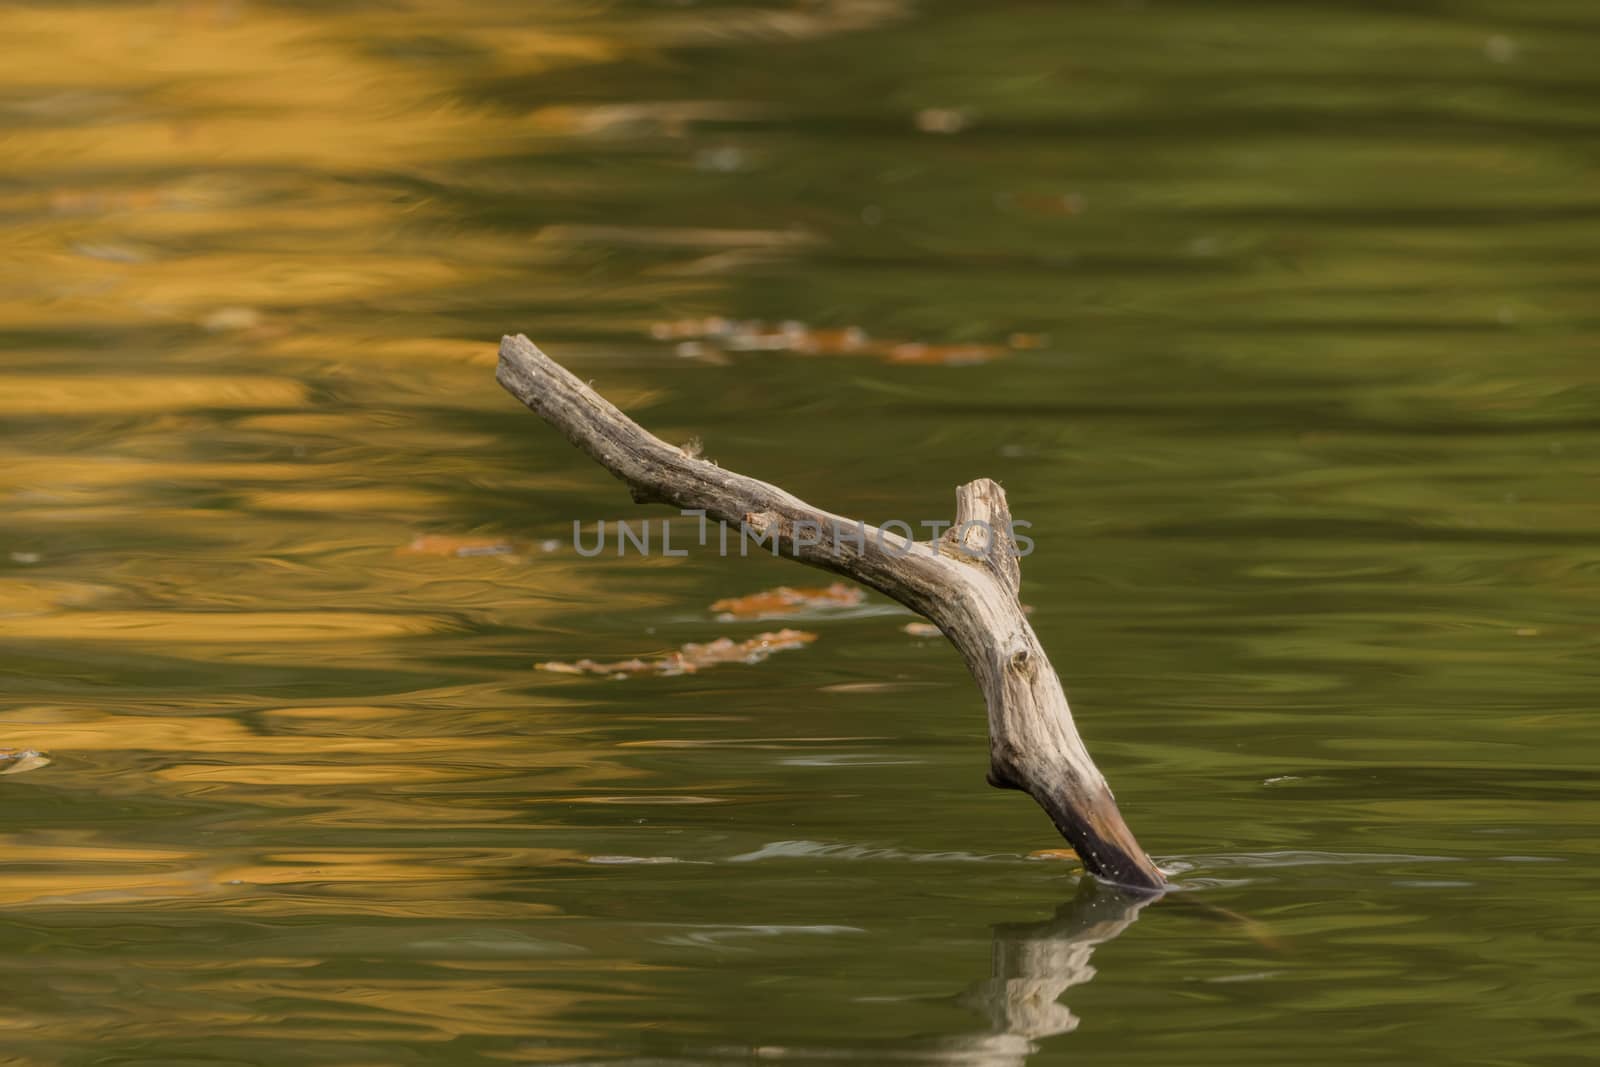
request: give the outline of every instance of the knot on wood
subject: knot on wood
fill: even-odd
[[[742,516],[741,523],[753,533],[763,536],[775,529],[780,535],[784,529],[783,517],[777,513],[772,511],[748,512]]]

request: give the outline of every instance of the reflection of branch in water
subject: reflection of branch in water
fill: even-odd
[[[1059,999],[1066,989],[1089,982],[1097,972],[1089,961],[1096,947],[1119,936],[1157,896],[1123,891],[1086,877],[1073,900],[1062,905],[1052,919],[1039,923],[997,925],[993,928],[992,977],[973,986],[961,1001],[989,1017],[991,1032],[951,1038],[941,1042],[941,1060],[980,1067],[1021,1067],[1036,1048],[1035,1039],[1071,1032],[1080,1020]]]
[[[1089,982],[1097,973],[1089,961],[1096,947],[1117,937],[1136,920],[1140,911],[1162,895],[1123,890],[1085,876],[1074,898],[1059,907],[1053,919],[1032,923],[1003,923],[992,927],[991,977],[973,984],[957,1002],[989,1018],[988,1028],[966,1035],[890,1039],[867,1046],[841,1047],[774,1045],[710,1050],[719,1062],[728,1057],[756,1057],[762,1060],[833,1061],[952,1065],[959,1067],[1024,1067],[1037,1048],[1036,1039],[1074,1031],[1080,1020],[1057,1000],[1066,989]],[[702,1060],[650,1059],[648,1064],[691,1064]],[[626,1061],[642,1067],[647,1061]]]

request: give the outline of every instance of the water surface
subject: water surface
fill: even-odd
[[[485,3],[34,4],[4,10],[0,182],[0,747],[49,755],[0,778],[0,1060],[18,1064],[812,1063],[1580,1064],[1600,1046],[1596,621],[1600,454],[1595,320],[1600,17],[1578,0],[1382,4]],[[949,519],[957,482],[995,476],[1035,535],[1023,595],[1130,822],[1182,891],[1151,905],[1080,885],[1072,865],[1026,858],[1059,842],[1026,799],[985,788],[983,709],[953,649],[902,632],[911,617],[881,599],[800,620],[719,621],[710,603],[813,576],[771,559],[579,557],[570,524],[639,517],[623,490],[493,385],[495,340],[524,331],[663,436],[868,521]],[[791,625],[817,640],[756,665],[617,680],[534,671],[537,662],[614,661]]]

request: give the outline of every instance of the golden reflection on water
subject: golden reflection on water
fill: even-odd
[[[93,777],[91,787],[108,801],[198,800],[248,810],[281,810],[286,820],[274,836],[320,838],[332,828],[429,828],[432,833],[496,828],[520,816],[518,807],[505,807],[495,782],[535,782],[540,792],[556,793],[615,785],[638,774],[613,760],[607,750],[568,743],[555,748],[536,736],[513,744],[505,735],[450,733],[436,717],[405,706],[326,706],[266,710],[257,729],[231,716],[23,707],[0,714],[0,736],[20,738],[79,767],[125,767],[123,775]],[[551,908],[531,901],[493,902],[498,879],[524,877],[532,867],[583,860],[583,853],[565,848],[409,846],[405,849],[241,847],[218,838],[204,848],[136,847],[107,833],[68,831],[6,838],[7,877],[0,881],[0,906],[124,905],[133,901],[213,900],[231,910],[267,916],[337,912],[483,919],[545,915]],[[440,694],[441,708],[459,709],[461,694]]]
[[[37,375],[0,375],[0,415],[74,415],[184,411],[190,409],[294,407],[304,402],[306,386],[294,381],[256,377],[202,378],[97,376],[93,378]]]
[[[592,290],[557,269],[591,226],[553,225],[539,235],[461,231],[422,194],[408,196],[346,180],[347,176],[399,172],[429,177],[532,145],[558,146],[558,139],[733,114],[735,104],[684,102],[676,112],[613,105],[505,107],[470,101],[460,81],[516,77],[650,53],[698,18],[598,19],[582,5],[545,4],[532,21],[520,6],[480,5],[465,19],[453,4],[410,4],[403,17],[358,5],[329,9],[218,2],[145,5],[13,6],[2,16],[12,58],[3,82],[28,120],[5,131],[14,187],[0,203],[11,214],[9,266],[0,269],[0,327],[55,329],[67,322],[99,325],[188,324],[261,348],[262,355],[481,363],[493,355],[474,339],[383,336],[330,313],[359,301],[419,308],[482,286],[533,288],[552,303],[581,303]],[[844,31],[894,16],[897,5],[856,0],[786,15],[750,12],[744,37]],[[668,243],[701,246],[708,231],[609,227],[607,241],[677,233]],[[117,389],[103,380],[81,398],[55,388],[59,409],[44,408],[45,398],[24,398],[20,410],[63,410]],[[805,241],[804,236],[730,233],[712,238],[713,245]],[[201,404],[204,391],[248,388],[202,378],[182,385]],[[447,52],[420,63],[410,42],[448,41]],[[572,191],[529,189],[536,204]],[[702,283],[671,283],[683,293]]]
[[[336,12],[206,2],[165,4],[11,7],[5,15],[13,62],[8,65],[7,84],[36,89],[34,111],[74,118],[92,116],[113,120],[109,128],[48,127],[18,135],[18,153],[36,166],[91,157],[111,167],[169,166],[178,158],[224,166],[266,164],[315,170],[418,163],[433,157],[453,157],[516,132],[516,122],[480,109],[449,103],[439,82],[399,73],[369,42],[382,41],[396,26],[391,12],[355,6]],[[559,10],[530,28],[512,7],[488,25],[456,18],[451,4],[411,4],[404,24],[407,34],[448,33],[461,47],[520,71],[612,58],[620,49],[614,40],[552,28]],[[71,90],[58,89],[69,70]]]

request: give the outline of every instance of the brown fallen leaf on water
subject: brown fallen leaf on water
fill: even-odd
[[[514,553],[514,546],[504,538],[442,535],[431,534],[417,536],[407,545],[396,549],[396,555],[417,555],[457,557],[496,555],[508,555]]]
[[[806,355],[862,355],[894,363],[929,365],[961,365],[987,362],[1001,357],[1014,349],[1040,347],[1039,335],[1013,334],[1014,344],[933,344],[893,339],[873,339],[859,327],[813,328],[802,322],[788,321],[774,324],[761,320],[735,320],[716,315],[703,318],[658,322],[651,326],[651,336],[658,340],[676,342],[679,353],[687,357],[705,357],[732,351],[780,351]]]
[[[849,327],[837,329],[813,329],[801,327],[799,331],[791,331],[787,336],[791,339],[794,350],[805,354],[824,355],[854,354],[858,353],[873,354],[882,343],[871,340],[863,329],[856,327]]]
[[[1026,857],[1031,860],[1040,860],[1081,862],[1075,851],[1070,848],[1048,848],[1031,851]]]
[[[537,669],[556,673],[602,675],[616,677],[645,674],[668,676],[695,673],[702,669],[728,663],[757,664],[774,653],[802,648],[816,639],[816,634],[790,629],[763,633],[742,642],[723,637],[704,644],[688,643],[676,651],[648,659],[637,658],[607,663],[584,659],[573,663],[551,662],[537,664]]]
[[[857,606],[864,600],[864,594],[860,589],[840,583],[834,583],[824,588],[795,588],[784,586],[741,597],[721,599],[710,605],[710,610],[717,613],[718,621],[753,620],[793,616],[815,609]]]
[[[936,625],[925,622],[912,622],[904,625],[901,630],[909,635],[920,638],[938,638],[942,633]]]
[[[891,363],[927,365],[968,365],[986,363],[1003,355],[1006,349],[995,345],[969,344],[940,345],[908,342],[891,345],[883,355]]]
[[[913,118],[915,127],[922,132],[948,135],[961,132],[969,126],[974,118],[973,112],[965,108],[927,108],[917,111]]]
[[[7,775],[23,773],[47,766],[52,762],[48,755],[33,749],[14,750],[10,749],[0,749],[0,775]]]
[[[201,324],[206,331],[213,333],[248,331],[258,328],[262,321],[262,313],[255,308],[242,306],[226,306],[214,310],[202,317]]]

